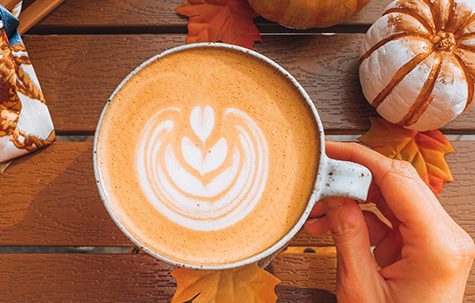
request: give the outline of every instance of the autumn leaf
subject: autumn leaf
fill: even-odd
[[[276,302],[277,297],[274,291],[275,286],[281,281],[268,272],[260,268],[256,263],[242,267],[233,269],[218,271],[203,271],[180,268],[173,271],[172,276],[177,280],[177,288],[171,303],[181,303],[185,302],[200,303],[220,303],[224,302],[231,303],[240,303],[244,302],[255,303],[263,303]]]
[[[189,17],[188,28],[188,35],[186,39],[186,43],[206,42],[223,42],[246,47],[252,49],[255,41],[260,41],[261,37],[259,31],[255,25],[253,20],[257,15],[246,0],[187,0],[181,6],[176,9],[176,13]]]
[[[370,130],[359,138],[361,142],[389,158],[408,161],[415,167],[421,177],[430,187],[433,192],[437,195],[441,192],[445,183],[453,181],[453,177],[449,167],[445,159],[445,155],[454,151],[453,147],[445,136],[438,130],[420,132],[409,130],[397,125],[390,123],[379,117],[372,117]]]

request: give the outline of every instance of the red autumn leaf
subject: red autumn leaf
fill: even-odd
[[[246,0],[187,0],[181,6],[176,9],[176,13],[189,17],[188,28],[188,35],[186,39],[186,43],[206,42],[223,42],[246,47],[252,49],[255,41],[260,41],[261,37],[259,31],[255,25],[253,20],[257,15]]]
[[[443,185],[454,180],[449,167],[445,159],[445,155],[454,151],[453,147],[445,136],[438,130],[424,132],[420,132],[409,130],[397,125],[392,124],[381,118],[370,118],[371,126],[369,131],[359,138],[360,141],[380,153],[390,158],[408,161],[415,167],[421,177],[430,187],[433,192],[437,195],[443,190]]]

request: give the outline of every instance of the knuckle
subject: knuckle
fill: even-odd
[[[475,261],[475,245],[473,239],[470,239],[470,243],[467,251],[467,255],[469,259],[473,261],[474,259]]]
[[[347,222],[342,222],[338,227],[332,230],[332,235],[333,237],[335,242],[341,243],[348,242],[355,238],[358,234],[358,227],[355,223]]]
[[[459,235],[453,237],[450,244],[444,247],[444,258],[443,262],[445,269],[450,271],[454,273],[459,272],[461,267],[470,266],[473,261],[475,257],[475,244],[472,238],[463,230]]]
[[[473,261],[475,258],[475,244],[472,238],[470,238],[469,243],[467,247],[466,254],[469,259]]]
[[[348,161],[353,161],[354,155],[356,152],[357,154],[361,147],[361,145],[355,142],[349,142],[347,143],[351,151],[351,153],[349,153],[349,157]]]
[[[359,149],[361,146],[359,143],[353,142],[348,142],[347,144],[353,149]]]
[[[332,235],[335,241],[336,242],[341,243],[348,242],[357,237],[360,232],[360,228],[362,224],[362,218],[358,216],[353,212],[346,212],[345,215],[340,216],[339,220],[339,224],[332,229]]]
[[[453,242],[455,242],[452,249],[452,253],[454,257],[458,257],[464,259],[473,259],[475,256],[475,245],[473,240],[465,231]]]
[[[414,178],[418,177],[418,174],[416,170],[412,164],[406,161],[400,160],[392,160],[391,167],[392,172],[393,172],[399,175],[402,175],[409,178]]]
[[[475,244],[474,240],[470,237],[469,242],[470,242],[468,248],[468,254],[469,256],[472,260],[475,259]]]

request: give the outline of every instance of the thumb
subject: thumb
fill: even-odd
[[[330,227],[337,252],[337,294],[338,302],[369,302],[368,298],[374,298],[375,294],[374,282],[379,278],[376,265],[370,251],[370,243],[368,229],[362,212],[357,203],[353,200],[345,198],[326,198],[321,201],[324,206],[327,219]]]

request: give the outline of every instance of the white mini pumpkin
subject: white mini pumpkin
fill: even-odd
[[[360,61],[360,79],[364,94],[368,101],[388,121],[414,130],[423,131],[440,128],[460,115],[470,104],[474,97],[475,61],[475,0],[397,0],[390,4],[381,18],[374,23],[365,36]]]

